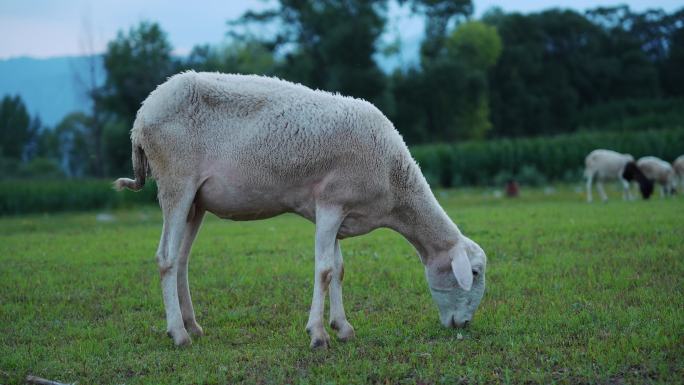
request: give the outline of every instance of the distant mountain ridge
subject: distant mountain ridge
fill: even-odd
[[[53,127],[61,121],[64,116],[75,111],[85,111],[88,107],[88,101],[84,94],[85,90],[77,83],[78,76],[87,80],[89,56],[69,56],[40,59],[27,57],[22,57],[0,60],[0,97],[7,95],[19,95],[26,105],[32,117],[39,116],[44,125]],[[96,72],[98,84],[103,84],[105,76],[100,55],[97,57],[99,68]]]
[[[77,111],[87,111],[89,102],[85,96],[85,91],[78,83],[77,78],[88,79],[88,73],[90,56],[65,56],[40,59],[28,57],[22,57],[6,59],[0,59],[0,98],[6,95],[20,95],[32,117],[39,116],[43,124],[49,127],[53,127],[61,121],[67,114]],[[388,73],[397,68],[401,68],[406,66],[398,56],[386,57],[377,53],[374,58],[382,70]],[[403,50],[408,52],[402,56],[412,57],[417,56],[418,40],[409,42]],[[103,67],[102,56],[98,55],[97,81],[99,85],[104,83],[106,75]]]

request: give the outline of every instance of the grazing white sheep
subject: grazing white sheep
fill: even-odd
[[[676,175],[677,175],[681,189],[681,191],[684,191],[684,155],[682,155],[675,159],[675,160],[672,165]]]
[[[596,179],[597,189],[603,201],[607,201],[607,197],[603,185],[603,181],[610,180],[619,180],[623,187],[623,199],[632,199],[629,182],[635,179],[639,185],[644,200],[649,198],[653,189],[653,183],[647,180],[636,165],[633,156],[629,154],[623,154],[610,150],[602,149],[598,149],[591,152],[585,159],[585,172],[587,195],[587,201],[592,203],[592,183]]]
[[[148,169],[157,182],[164,223],[157,255],[169,334],[177,345],[192,343],[188,333],[203,334],[196,321],[188,286],[187,268],[190,250],[206,210],[222,218],[237,220],[264,219],[288,212],[296,213],[315,223],[315,268],[313,298],[306,330],[311,335],[311,347],[328,347],[329,337],[324,326],[324,295],[330,291],[330,325],[341,341],[353,338],[354,330],[346,318],[342,298],[343,263],[339,240],[367,233],[379,227],[391,228],[402,234],[417,249],[432,295],[438,306],[442,324],[451,327],[468,325],[485,291],[486,255],[479,246],[461,233],[437,202],[401,137],[387,118],[371,104],[362,100],[312,90],[303,86],[268,77],[186,72],[172,77],[149,95],[138,112],[131,134],[135,180],[120,178],[115,183],[116,187],[137,190],[143,187]]]
[[[647,156],[639,159],[638,158],[637,165],[647,178],[657,183],[661,186],[661,197],[672,195],[675,189],[676,181],[675,171],[669,163],[663,160],[653,156]]]

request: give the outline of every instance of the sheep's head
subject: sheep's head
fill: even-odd
[[[485,289],[486,255],[479,245],[468,238],[463,236],[457,244],[445,254],[436,256],[426,265],[425,271],[432,296],[439,309],[441,323],[447,327],[464,327],[469,324],[483,296]]]
[[[622,176],[625,180],[630,181],[636,180],[638,182],[640,191],[643,199],[649,199],[653,192],[654,188],[654,182],[646,177],[634,161],[629,161],[625,166]]]

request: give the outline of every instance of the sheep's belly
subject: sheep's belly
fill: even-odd
[[[382,226],[382,224],[370,217],[351,214],[346,217],[343,221],[338,232],[337,238],[342,239],[366,234]]]
[[[226,183],[210,178],[202,186],[196,196],[196,202],[199,207],[216,215],[221,218],[241,221],[265,219],[279,215],[293,210],[283,204],[282,192],[274,189],[259,189],[252,186],[247,186],[234,183]]]
[[[242,205],[238,207],[233,204],[228,204],[228,202],[213,202],[208,204],[203,201],[201,206],[206,210],[221,218],[239,221],[245,221],[265,219],[279,215],[287,211],[273,207],[271,207],[264,205]]]
[[[598,171],[596,177],[601,180],[614,180],[621,177],[625,164],[612,164]]]

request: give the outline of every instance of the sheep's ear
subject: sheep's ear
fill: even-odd
[[[452,257],[451,264],[453,272],[459,285],[463,290],[468,291],[472,288],[473,277],[471,264],[464,247],[457,247]]]

